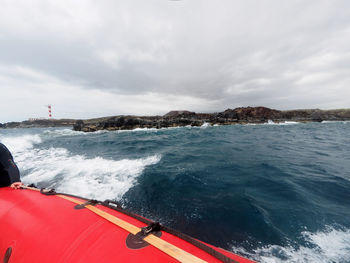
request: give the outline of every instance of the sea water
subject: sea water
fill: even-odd
[[[350,122],[306,123],[285,123],[277,124],[270,122],[265,125],[208,126],[161,129],[138,129],[131,131],[103,131],[92,133],[75,132],[67,128],[21,129],[0,129],[0,141],[10,149],[21,172],[23,183],[33,183],[40,187],[54,188],[59,191],[101,200],[116,199],[127,209],[193,236],[204,241],[261,262],[350,262]]]

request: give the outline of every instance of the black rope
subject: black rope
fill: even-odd
[[[194,238],[183,233],[165,226],[162,226],[161,229],[162,230],[168,233],[178,237],[183,240],[199,248],[207,253],[223,262],[232,263],[238,263],[237,261],[216,250],[209,246]]]

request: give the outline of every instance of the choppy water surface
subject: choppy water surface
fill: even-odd
[[[120,201],[128,209],[210,243],[262,262],[350,262],[350,123],[345,122],[323,123],[269,125],[244,125],[190,128],[87,133],[75,132],[66,128],[38,129],[16,129],[0,130],[0,141],[10,148],[21,171],[24,183],[35,183],[41,187],[52,187],[60,191],[102,200],[110,198]]]

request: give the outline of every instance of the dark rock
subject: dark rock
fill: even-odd
[[[195,112],[185,111],[171,111],[169,112],[162,117],[167,118],[190,118],[195,116],[196,114]]]
[[[242,108],[237,108],[234,110],[237,114],[237,119],[240,120],[261,120],[263,121],[275,119],[280,117],[281,112],[273,109],[271,109],[264,107],[248,107],[244,108],[240,107]]]
[[[69,126],[73,126],[76,121],[77,120],[67,119],[31,119],[26,121],[18,122],[10,122],[3,124],[4,129],[5,128],[27,128],[40,127],[38,128],[47,127],[58,127]]]
[[[117,117],[111,118],[105,121],[100,123],[101,126],[101,123],[103,127],[106,128],[112,128],[121,127],[123,126],[125,122],[125,119],[122,115],[121,117]]]
[[[318,122],[322,122],[323,121],[322,112],[320,110],[316,110],[318,111],[314,111],[313,114],[312,112],[310,116],[312,121]]]
[[[190,125],[196,127],[202,126],[204,123],[203,121],[195,120],[197,121],[192,121]]]
[[[73,130],[76,131],[82,131],[82,129],[84,126],[84,122],[81,120],[77,120],[73,126]]]
[[[4,123],[5,128],[15,128],[20,127],[20,124],[22,123],[18,122],[9,122],[5,124]]]
[[[342,110],[324,111],[316,109],[310,110],[279,111],[277,110],[264,107],[239,107],[241,108],[228,109],[223,112],[208,114],[210,113],[198,113],[187,111],[172,111],[162,116],[118,116],[106,118],[88,120],[84,121],[83,131],[93,131],[102,129],[113,130],[144,128],[160,128],[180,126],[200,126],[205,123],[225,125],[229,125],[239,123],[263,123],[269,120],[276,121],[276,122],[289,120],[300,121],[318,121],[334,119],[339,120],[350,119],[350,110]]]
[[[86,132],[94,132],[98,130],[100,130],[97,126],[91,125],[92,126],[87,126],[83,127],[81,131]]]
[[[223,120],[230,119],[238,119],[238,116],[237,111],[236,111],[232,109],[228,109],[223,112],[217,114],[219,115],[217,115],[219,119]]]
[[[282,114],[281,118],[283,119],[297,121],[304,121],[311,120],[311,114],[317,110],[312,109],[310,110],[297,110],[283,111]]]
[[[224,112],[216,114],[221,121],[222,123],[222,119],[234,121],[265,121],[280,118],[281,114],[281,111],[276,110],[267,108],[265,107],[239,107],[241,108],[229,109],[225,110]]]

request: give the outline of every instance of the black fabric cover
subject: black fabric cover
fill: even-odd
[[[17,166],[14,162],[12,155],[5,145],[4,146],[1,142],[0,145],[0,187],[8,186],[15,182],[20,182],[20,175],[19,170]]]

